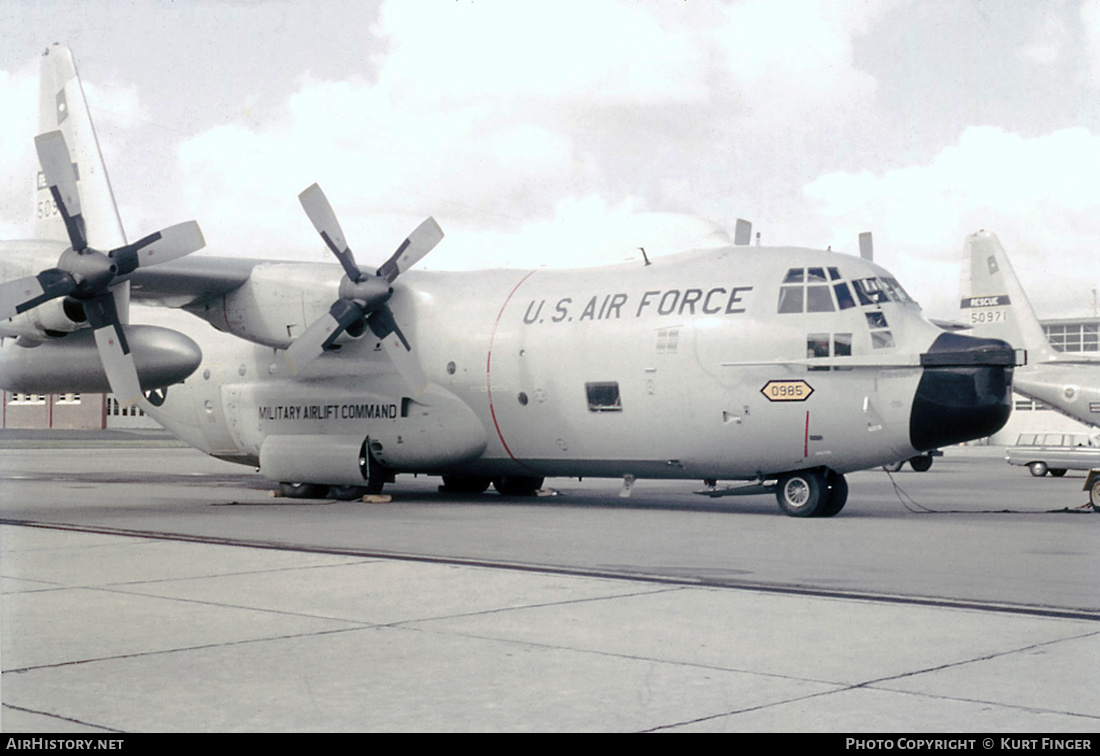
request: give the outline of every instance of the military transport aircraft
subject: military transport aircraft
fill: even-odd
[[[967,237],[964,265],[969,264],[969,275],[963,278],[964,291],[960,304],[964,322],[978,336],[1003,340],[1027,352],[1026,366],[1016,369],[1013,388],[1020,394],[1045,403],[1066,415],[1088,425],[1100,427],[1100,356],[1075,353],[1060,353],[1051,346],[998,238],[992,233],[984,230]]]
[[[546,476],[623,478],[625,491],[636,478],[703,479],[710,495],[775,491],[781,509],[792,516],[832,516],[848,498],[844,473],[889,463],[931,448],[990,435],[1009,416],[1014,352],[1005,342],[945,333],[922,317],[920,308],[888,271],[861,257],[797,248],[737,245],[693,250],[642,262],[593,269],[432,272],[411,269],[443,236],[433,220],[424,221],[377,270],[365,268],[352,252],[329,202],[317,185],[302,191],[299,203],[340,265],[184,256],[203,244],[197,226],[187,224],[125,244],[69,50],[56,45],[43,58],[39,206],[38,240],[0,245],[0,333],[10,337],[0,353],[0,384],[11,391],[112,391],[135,399],[146,412],[187,443],[218,458],[255,466],[288,495],[352,497],[379,490],[399,472],[442,475],[444,492],[535,493]],[[127,297],[196,315],[177,329],[131,324]],[[740,487],[718,488],[717,481],[741,481]]]

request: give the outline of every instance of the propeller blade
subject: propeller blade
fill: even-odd
[[[75,170],[63,134],[58,130],[35,136],[35,145],[46,182],[50,187],[52,196],[63,218],[73,249],[82,252],[87,246],[87,237],[76,180]]]
[[[419,396],[428,383],[427,378],[409,342],[396,323],[389,306],[384,306],[372,314],[368,322],[372,332],[378,338],[398,371],[406,383],[413,397]]]
[[[66,272],[53,267],[37,275],[0,284],[0,320],[7,319],[52,299],[72,293],[76,289],[76,284],[72,276]]]
[[[378,269],[377,275],[384,278],[391,284],[396,277],[410,268],[431,251],[442,239],[444,235],[434,218],[430,217],[424,221],[411,233],[390,258]]]
[[[313,323],[288,347],[283,356],[292,373],[296,373],[322,354],[324,350],[330,347],[343,331],[363,317],[363,312],[355,303],[341,298],[335,302],[327,313]]]
[[[143,398],[138,373],[118,316],[113,293],[109,292],[84,302],[84,308],[93,331],[101,361],[109,383],[116,399],[123,408],[136,404]]]
[[[335,213],[319,185],[315,183],[299,194],[299,199],[305,212],[324,241],[340,262],[351,281],[358,282],[363,275],[356,263]]]
[[[114,259],[118,267],[117,276],[121,277],[129,274],[140,267],[146,267],[170,261],[190,254],[205,247],[205,240],[197,222],[190,221],[171,226],[149,235],[135,242],[112,251],[109,256]]]

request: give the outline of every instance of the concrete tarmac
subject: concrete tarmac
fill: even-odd
[[[877,600],[520,569],[216,543],[76,529],[9,524],[0,526],[0,729],[5,733],[86,733],[90,736],[140,732],[617,731],[888,733],[1049,733],[1061,738],[1100,731],[1100,624],[1093,613],[1061,616],[914,600]],[[91,490],[68,477],[59,488]],[[776,528],[789,522],[777,513]]]
[[[704,588],[393,560],[346,557],[9,526],[0,528],[3,555],[1,727],[5,733],[439,731],[667,731],[905,733],[1095,733],[1100,727],[1100,626],[1094,621],[726,589]]]

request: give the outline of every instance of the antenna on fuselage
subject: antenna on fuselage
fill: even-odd
[[[863,232],[859,234],[859,246],[861,258],[870,262],[873,261],[873,247],[872,232]]]
[[[649,266],[651,263],[643,247],[639,247],[639,251],[640,250],[643,256],[645,266]]]
[[[734,244],[740,246],[749,245],[751,240],[752,228],[751,222],[741,219],[737,219],[735,225]]]

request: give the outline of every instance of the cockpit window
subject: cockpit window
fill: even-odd
[[[835,310],[828,286],[822,285],[820,286],[807,286],[807,311],[812,312],[831,312]]]
[[[778,313],[799,313],[803,312],[803,293],[804,287],[800,286],[784,286],[780,288],[778,308]]]
[[[879,304],[887,302],[896,302],[906,304],[915,302],[895,279],[884,277],[882,278],[871,278],[859,279],[852,282],[861,304]]]
[[[880,285],[878,279],[874,278],[854,280],[853,285],[861,301],[866,304],[878,304],[890,301],[888,294]]]
[[[834,289],[840,309],[842,310],[855,307],[855,303],[846,283],[842,282],[834,285]],[[831,272],[836,269],[830,269]]]
[[[846,284],[838,267],[810,267],[806,268],[792,268],[787,271],[780,288],[778,307],[778,313],[827,312],[850,309],[858,305],[873,306],[891,302],[906,304],[916,303],[893,277],[871,277],[853,280]]]
[[[832,312],[836,310],[826,275],[826,269],[822,267],[815,268],[795,268],[789,269],[780,288],[777,311],[781,313]]]

